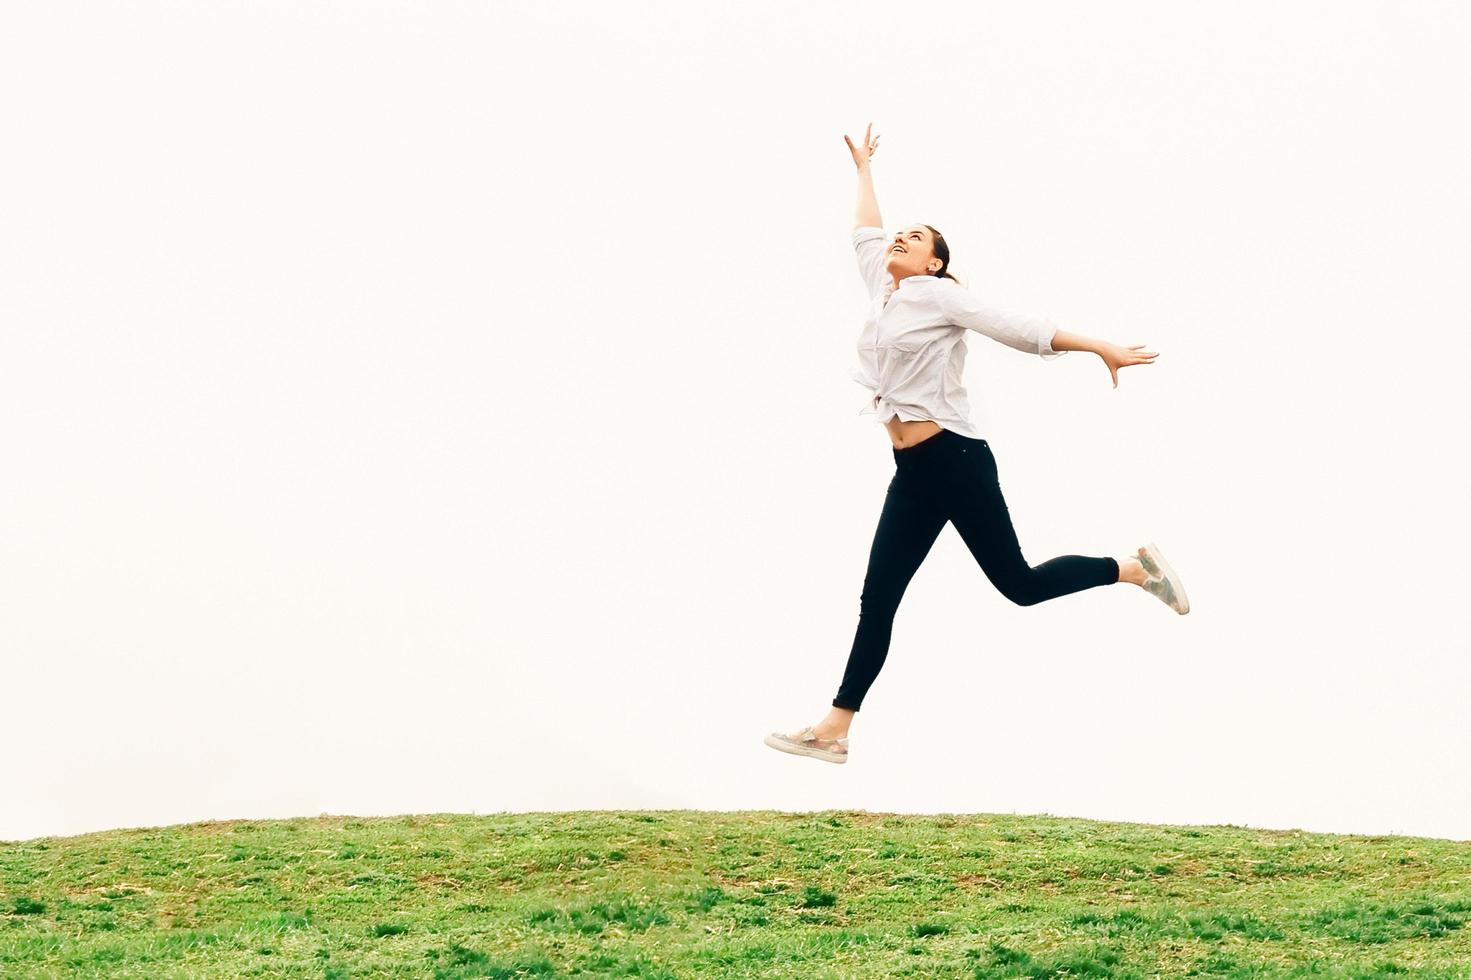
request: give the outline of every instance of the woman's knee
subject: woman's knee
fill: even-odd
[[[1039,590],[1035,572],[1030,566],[1023,566],[1025,571],[1015,570],[993,578],[995,585],[1004,597],[1018,606],[1031,606],[1043,601],[1043,596]]]
[[[902,592],[890,589],[879,590],[875,589],[865,589],[860,597],[860,613],[865,616],[892,617],[896,612],[902,598]]]

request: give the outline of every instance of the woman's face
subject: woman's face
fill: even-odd
[[[922,224],[908,226],[895,234],[887,246],[887,271],[897,279],[912,275],[934,275],[941,266],[940,260],[933,253],[933,234]]]

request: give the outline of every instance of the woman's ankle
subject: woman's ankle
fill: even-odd
[[[838,738],[847,737],[853,716],[855,712],[849,709],[840,708],[833,706],[827,715],[814,728],[814,733],[820,738]]]

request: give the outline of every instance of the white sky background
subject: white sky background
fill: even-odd
[[[749,808],[1046,813],[1112,819],[1471,838],[1471,649],[1463,625],[1467,573],[1466,274],[1471,265],[1471,137],[1464,122],[1471,15],[1459,4],[891,5],[182,3],[9,5],[0,21],[0,444],[6,464],[0,487],[0,839],[227,817],[592,808]],[[856,184],[846,145],[871,119],[882,138],[874,170],[886,229],[927,220],[949,237],[956,272],[985,297],[1079,332],[1160,351],[1156,365],[1123,369],[1116,391],[1099,359],[1077,352],[1048,364],[972,335],[966,381],[1028,559],[1126,553],[1155,540],[1184,577],[1195,609],[1183,618],[1132,586],[1109,586],[1022,609],[1001,598],[948,526],[900,606],[889,658],[853,728],[853,762],[840,768],[772,753],[760,736],[818,720],[835,693],[854,634],[868,549],[894,462],[849,373],[866,301],[849,244]]]

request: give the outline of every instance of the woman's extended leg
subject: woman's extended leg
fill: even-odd
[[[908,585],[946,523],[946,517],[913,467],[901,464],[892,478],[872,543],[860,603],[860,617],[842,682],[832,704],[836,710],[818,728],[822,735],[831,737],[832,727],[840,726],[842,736],[847,734],[847,722],[859,707],[886,658],[897,608]]]
[[[1006,598],[1019,605],[1028,606],[1060,596],[1121,581],[1121,566],[1113,557],[1059,556],[1033,567],[1025,561],[999,483],[995,460],[985,440],[967,440],[965,445],[955,445],[947,461],[953,470],[953,478],[946,482],[948,516],[989,580]]]

